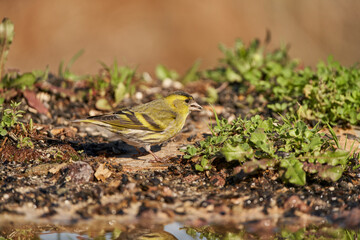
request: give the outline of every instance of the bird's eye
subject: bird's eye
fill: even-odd
[[[186,99],[185,102],[188,103],[190,102],[190,99]]]

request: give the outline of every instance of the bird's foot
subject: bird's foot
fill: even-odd
[[[156,156],[153,160],[149,160],[148,162],[153,163],[164,163],[168,161],[169,159],[169,157],[165,156],[167,157],[160,158]]]
[[[154,160],[149,160],[149,162],[154,163],[158,162],[156,163],[162,162],[162,163],[167,161],[168,160],[170,159],[167,157],[160,158],[156,155],[150,150],[149,149],[149,153],[154,157]]]

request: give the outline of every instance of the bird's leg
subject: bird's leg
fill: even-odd
[[[157,157],[151,150],[147,151],[153,156],[155,160],[154,161],[155,162],[163,162],[161,158]],[[153,161],[149,161],[152,162],[153,162]]]
[[[150,150],[149,152],[154,158],[154,160],[149,160],[149,162],[154,163],[161,162],[165,162],[170,158],[166,157],[160,158],[157,156]]]
[[[137,154],[133,154],[132,156],[138,158],[136,157],[147,155],[149,152],[154,158],[154,160],[150,160],[150,162],[164,162],[164,159],[160,158],[153,153],[150,148],[151,147],[146,146],[145,148],[146,152],[142,152],[139,147],[134,146],[136,149],[138,153]]]
[[[150,160],[149,162],[163,162],[167,160],[167,158],[164,159],[160,158],[154,154],[151,150],[151,146],[150,145],[146,145],[148,146],[145,146],[145,150],[151,154],[154,158],[154,160]]]

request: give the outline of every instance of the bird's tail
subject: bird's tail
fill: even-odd
[[[71,122],[76,123],[89,123],[94,124],[100,126],[106,127],[110,127],[111,125],[100,120],[95,119],[91,119],[88,118],[84,119],[80,119],[74,120]]]

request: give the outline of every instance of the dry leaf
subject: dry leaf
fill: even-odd
[[[50,116],[50,114],[48,110],[40,100],[36,97],[36,93],[33,91],[29,90],[25,90],[24,89],[23,94],[27,101],[29,105],[30,106],[35,109],[41,114],[46,114],[44,115]]]
[[[54,136],[58,135],[64,132],[66,130],[63,128],[57,128],[50,130],[50,133]]]
[[[95,173],[95,175],[96,179],[101,181],[103,182],[108,178],[111,176],[112,172],[104,166],[106,165],[104,164],[100,164]]]

